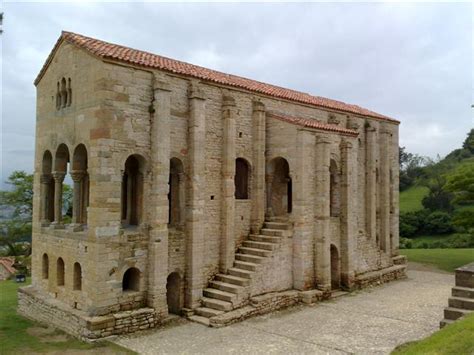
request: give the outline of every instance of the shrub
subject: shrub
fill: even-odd
[[[435,211],[428,215],[425,220],[422,226],[422,233],[427,234],[447,234],[453,232],[454,230],[451,217],[448,213],[439,211]]]
[[[404,238],[410,238],[418,235],[431,234],[447,234],[453,232],[454,228],[451,216],[445,212],[437,211],[430,213],[430,211],[425,209],[413,212],[404,213],[400,215],[400,236]]]
[[[413,244],[411,240],[410,239],[401,237],[399,241],[399,248],[402,249],[411,249]]]

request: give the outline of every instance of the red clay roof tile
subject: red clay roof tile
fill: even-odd
[[[47,68],[55,52],[61,43],[65,41],[83,49],[101,58],[123,62],[143,67],[154,68],[173,73],[192,77],[207,81],[238,88],[273,97],[329,109],[366,116],[399,124],[399,121],[358,106],[300,92],[253,80],[234,75],[224,73],[151,53],[123,46],[110,43],[70,32],[63,31],[55,46],[49,56],[35,81],[35,85],[39,82]]]
[[[358,132],[354,130],[345,128],[332,124],[322,123],[313,119],[295,117],[269,112],[267,116],[278,119],[282,121],[297,125],[304,127],[320,130],[333,132],[342,134],[344,135],[356,137],[358,134]]]

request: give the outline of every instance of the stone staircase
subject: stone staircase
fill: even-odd
[[[440,328],[452,323],[456,320],[470,313],[474,312],[474,263],[472,263],[459,268],[455,272],[455,285],[452,289],[452,295],[448,300],[448,306],[444,311],[444,318],[440,323]]]
[[[250,234],[236,252],[233,267],[229,268],[226,274],[218,274],[209,282],[208,287],[203,290],[203,296],[201,299],[201,307],[196,308],[193,315],[187,318],[193,321],[207,325],[211,324],[209,319],[245,305],[248,301],[250,294],[250,287],[254,276],[271,256],[274,250],[278,247],[281,242],[283,237],[291,231],[291,224],[283,221],[266,221],[259,234]]]

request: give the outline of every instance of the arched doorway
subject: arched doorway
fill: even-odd
[[[166,289],[167,287],[167,299],[168,309],[169,313],[180,315],[181,309],[181,278],[178,272],[174,272],[168,275]]]
[[[336,246],[332,244],[331,243],[330,249],[331,271],[331,289],[336,290],[340,288],[340,265],[339,254]]]
[[[279,157],[274,159],[268,164],[267,169],[266,181],[267,187],[267,213],[269,217],[278,217],[285,216],[292,212],[292,181],[291,181],[289,165],[286,159]]]

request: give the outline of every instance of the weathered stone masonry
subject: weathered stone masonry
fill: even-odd
[[[154,327],[165,321],[172,312],[205,324],[219,326],[299,302],[310,303],[330,296],[334,290],[358,288],[403,277],[406,268],[398,253],[398,121],[361,108],[206,69],[64,31],[35,82],[37,89],[37,107],[33,231],[33,283],[19,292],[19,311],[28,317],[49,322],[81,338],[92,339]],[[72,181],[74,193],[72,223],[65,225],[61,198],[64,181]]]

